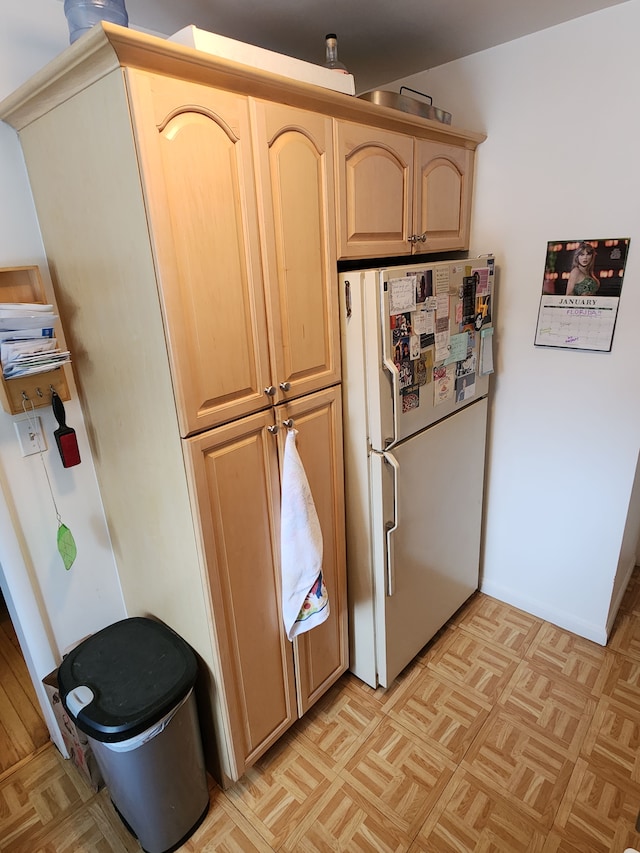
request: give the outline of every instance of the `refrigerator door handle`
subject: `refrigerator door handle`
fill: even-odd
[[[381,272],[379,292],[379,317],[381,341],[382,368],[388,373],[391,380],[391,394],[393,437],[384,436],[385,449],[394,446],[400,434],[398,420],[399,415],[398,408],[398,402],[400,398],[400,371],[393,359],[392,350],[392,337],[389,322],[390,312],[389,295]]]
[[[396,365],[385,353],[383,357],[383,365],[390,375],[392,383],[392,387],[393,391],[391,397],[393,413],[393,438],[385,437],[385,442],[386,446],[392,446],[396,441],[399,433],[397,420],[398,414],[397,400],[398,396],[399,373]],[[386,348],[386,340],[385,342],[385,350]]]
[[[386,563],[387,597],[394,596],[395,588],[394,534],[397,529],[399,522],[398,495],[398,487],[399,465],[398,461],[392,454],[387,451],[383,451],[382,455],[385,461],[391,466],[393,474],[393,498],[394,520],[385,524],[386,546]]]

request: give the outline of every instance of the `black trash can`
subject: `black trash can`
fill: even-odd
[[[197,669],[195,654],[188,644],[164,624],[147,618],[135,617],[117,622],[83,641],[65,657],[57,673],[62,702],[79,729],[87,735],[114,805],[124,822],[147,853],[167,853],[180,847],[200,824],[208,812],[209,798],[194,692]]]

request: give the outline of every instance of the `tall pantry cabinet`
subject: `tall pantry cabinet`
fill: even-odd
[[[59,307],[68,334],[128,614],[158,616],[188,640],[201,658],[204,683],[199,706],[210,765],[223,784],[240,776],[347,668],[347,649],[340,371],[330,118],[260,98],[220,75],[220,86],[211,86],[189,50],[172,47],[158,74],[157,57],[143,48],[160,40],[123,33],[120,57],[116,57],[102,27],[96,27],[4,104],[1,115],[19,129]],[[285,435],[293,427],[323,530],[325,575],[332,614],[324,624],[290,644],[282,630],[279,567],[279,481]],[[178,72],[189,62],[190,80]],[[121,28],[111,27],[113,42]]]

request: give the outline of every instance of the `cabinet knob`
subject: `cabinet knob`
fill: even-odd
[[[426,231],[419,235],[415,234],[410,236],[408,240],[411,244],[415,244],[419,242],[424,243],[426,242],[427,236]]]
[[[267,430],[273,435],[277,434],[279,430],[279,426],[277,425],[267,426]]]
[[[271,397],[275,396],[277,390],[275,386],[272,385],[265,388],[264,391],[265,394]]]
[[[281,383],[280,382],[280,386],[281,390],[286,392],[290,390],[291,386],[290,382],[286,381]]]
[[[283,426],[284,426],[288,429],[293,429],[294,427],[294,421],[291,417],[283,421]]]

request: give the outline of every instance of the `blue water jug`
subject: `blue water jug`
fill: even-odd
[[[104,20],[124,26],[128,26],[128,17],[124,0],[64,0],[64,12],[68,22],[70,37],[70,43],[74,42],[99,21]]]

